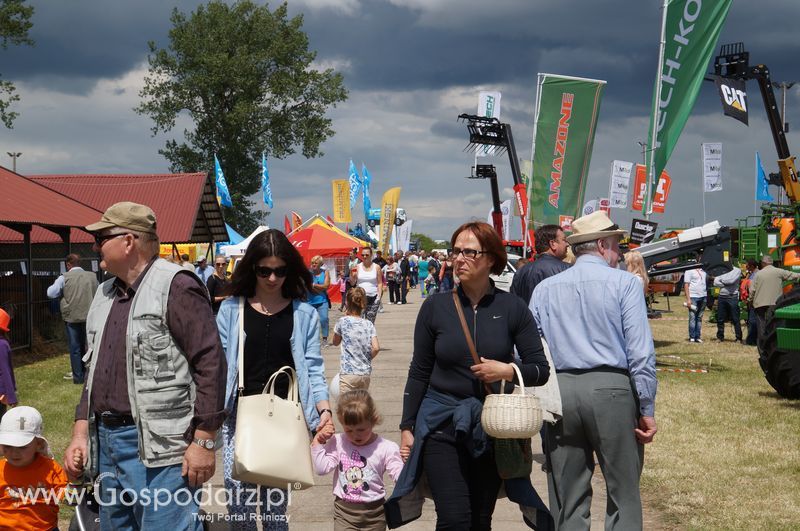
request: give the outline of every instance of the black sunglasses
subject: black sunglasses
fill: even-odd
[[[273,274],[278,278],[285,278],[288,273],[288,266],[281,266],[276,268],[272,268],[265,266],[255,266],[254,269],[255,273],[258,277],[265,278],[270,278]]]
[[[99,249],[103,246],[106,241],[122,236],[131,235],[136,239],[138,239],[137,235],[129,233],[122,233],[118,234],[95,235],[95,244]]]

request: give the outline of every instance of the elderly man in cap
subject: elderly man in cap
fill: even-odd
[[[534,290],[530,306],[542,334],[549,344],[561,393],[563,418],[547,430],[545,446],[549,467],[550,507],[560,530],[590,529],[591,481],[596,453],[607,485],[606,529],[643,529],[639,481],[643,463],[643,445],[652,441],[656,431],[654,405],[657,385],[654,346],[640,283],[634,275],[617,268],[620,257],[619,240],[625,235],[602,210],[573,221],[573,234],[567,238],[578,260],[570,269],[541,281]]]
[[[87,318],[88,352],[86,358],[89,373],[76,413],[72,441],[65,453],[65,467],[71,476],[79,476],[87,463],[91,475],[100,473],[101,529],[201,529],[195,490],[214,474],[217,431],[223,421],[226,363],[206,290],[196,275],[158,257],[159,247],[155,214],[146,206],[124,201],[107,208],[100,221],[85,228],[95,235],[95,249],[101,256],[100,266],[115,277],[103,283],[96,293]]]

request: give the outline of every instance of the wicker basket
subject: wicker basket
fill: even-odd
[[[505,379],[501,383],[501,392],[497,394],[490,394],[486,397],[483,407],[481,422],[485,432],[492,437],[500,439],[520,439],[531,438],[540,431],[542,424],[542,414],[537,396],[525,393],[525,388],[521,373],[518,367],[512,363],[519,380],[520,394],[504,394]]]

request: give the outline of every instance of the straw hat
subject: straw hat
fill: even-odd
[[[623,237],[627,231],[620,229],[618,225],[613,223],[605,212],[600,209],[590,214],[579,218],[572,222],[572,234],[566,237],[567,241],[570,245],[574,245],[604,238],[611,236],[618,236]]]

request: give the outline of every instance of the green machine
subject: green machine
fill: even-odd
[[[758,83],[778,156],[779,173],[770,173],[766,181],[770,184],[782,187],[786,192],[788,204],[769,203],[761,205],[761,216],[753,216],[738,220],[738,248],[740,260],[754,259],[759,260],[766,255],[772,256],[775,266],[800,272],[800,185],[795,164],[795,157],[791,156],[785,135],[783,121],[779,113],[768,68],[762,64],[751,66],[749,62],[749,54],[741,43],[723,45],[714,65],[715,74],[724,78],[746,81],[754,80]],[[768,312],[764,334],[759,339],[758,348],[760,365],[770,385],[784,398],[800,399],[800,288],[796,287],[778,299],[774,308]]]

